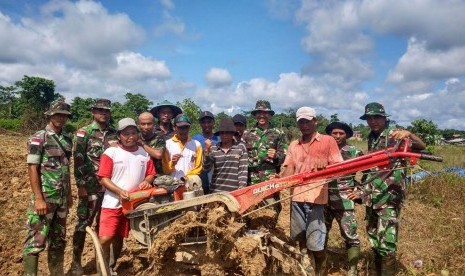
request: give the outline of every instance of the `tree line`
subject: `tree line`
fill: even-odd
[[[25,75],[22,79],[9,86],[0,86],[0,128],[13,131],[22,132],[26,134],[34,132],[43,127],[46,123],[43,113],[47,110],[52,101],[65,98],[55,90],[55,81],[39,77]],[[136,119],[138,115],[156,105],[142,94],[134,92],[126,92],[124,103],[112,102],[112,118],[113,124],[122,118],[129,117]],[[450,129],[440,130],[434,122],[424,119],[416,119],[406,128],[417,134],[426,142],[431,145],[437,144],[441,137],[448,139],[455,134],[465,134],[465,131]],[[72,117],[65,129],[69,132],[73,132],[92,121],[90,108],[97,98],[86,98],[76,97],[67,101],[71,106]],[[271,124],[283,130],[289,141],[299,136],[299,132],[296,126],[295,117],[296,109],[292,108],[276,114],[271,118]],[[201,132],[198,120],[201,109],[195,102],[188,98],[176,103],[193,121],[192,130],[193,134]],[[338,114],[332,114],[328,119],[322,115],[318,115],[319,124],[318,131],[324,134],[324,129],[330,122],[339,121]],[[364,122],[357,125],[350,125],[355,131],[359,131],[364,139],[368,136],[369,129]],[[241,113],[247,118],[248,126],[255,124],[255,119],[251,114],[252,110]],[[216,115],[216,123],[229,114],[222,112]],[[406,127],[397,125],[395,121],[390,123],[401,129]]]

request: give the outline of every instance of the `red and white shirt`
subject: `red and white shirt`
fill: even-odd
[[[146,176],[156,174],[154,167],[153,162],[148,154],[141,146],[135,151],[131,152],[119,147],[110,147],[102,154],[100,161],[100,167],[97,175],[100,177],[110,178],[115,185],[130,192],[133,191],[138,190],[138,185],[144,180]],[[106,189],[101,207],[114,209],[121,208],[121,204],[118,195]]]

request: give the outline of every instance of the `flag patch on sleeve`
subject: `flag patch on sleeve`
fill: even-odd
[[[77,131],[77,132],[76,136],[78,137],[82,137],[80,138],[85,137],[85,131],[81,130]]]
[[[31,145],[36,145],[36,146],[40,145],[40,138],[32,138],[31,141]]]

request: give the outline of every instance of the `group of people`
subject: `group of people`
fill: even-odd
[[[175,180],[182,180],[195,175],[200,177],[204,194],[234,190],[268,180],[307,171],[323,169],[327,166],[362,155],[361,151],[347,143],[353,132],[350,126],[342,122],[333,122],[325,128],[326,135],[316,132],[318,121],[315,110],[310,107],[300,107],[296,113],[296,122],[302,136],[288,145],[283,132],[269,124],[274,113],[268,101],[258,100],[252,113],[257,123],[247,129],[247,118],[240,114],[220,120],[218,128],[214,132],[215,118],[210,111],[202,111],[199,118],[202,133],[190,136],[191,120],[178,106],[166,101],[139,115],[138,119],[124,118],[118,122],[117,128],[111,127],[111,101],[99,98],[90,108],[94,122],[76,131],[73,138],[63,131],[66,121],[72,116],[69,105],[62,101],[54,102],[45,114],[48,119],[47,127],[32,135],[28,142],[27,164],[32,193],[30,206],[27,212],[27,234],[23,249],[24,275],[37,275],[38,256],[48,244],[48,265],[51,275],[63,275],[63,259],[66,240],[66,219],[73,202],[70,184],[70,162],[74,157],[74,175],[78,191],[77,221],[73,237],[73,257],[70,272],[76,275],[83,275],[81,261],[86,235],[85,228],[94,224],[112,274],[121,251],[124,238],[128,236],[129,223],[122,213],[121,200],[127,200],[131,191],[150,188],[159,175],[168,175]],[[341,233],[346,242],[350,275],[356,275],[360,249],[353,201],[360,200],[365,204],[368,235],[374,250],[377,274],[393,275],[395,267],[395,258],[400,212],[405,196],[404,178],[405,174],[404,164],[396,163],[393,170],[380,172],[376,171],[364,172],[368,177],[358,179],[352,175],[332,181],[291,188],[291,237],[315,260],[315,273],[323,276],[326,272],[326,256],[327,234],[335,217],[339,225]],[[368,152],[390,147],[398,139],[409,138],[414,141],[413,148],[422,149],[426,146],[416,135],[405,130],[396,130],[389,126],[389,116],[380,103],[369,103],[361,119],[366,120],[371,130],[368,141]],[[263,202],[273,206],[279,214],[281,208],[278,193]]]

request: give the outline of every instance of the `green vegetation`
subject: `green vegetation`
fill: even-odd
[[[8,121],[0,121],[0,128],[30,133],[42,128],[45,123],[44,113],[52,101],[64,97],[59,93],[55,92],[55,86],[54,81],[39,77],[24,76],[22,80],[18,81],[12,86],[0,86],[0,119]],[[139,113],[149,110],[153,106],[157,104],[147,99],[144,95],[133,92],[126,92],[124,103],[112,102],[112,124],[125,117],[136,118]],[[431,145],[437,144],[441,137],[450,138],[455,134],[465,134],[465,132],[451,129],[441,130],[433,122],[423,119],[413,120],[408,129],[418,134],[426,142]],[[76,97],[72,99],[66,99],[71,106],[73,117],[67,127],[68,130],[74,130],[92,121],[89,108],[97,98],[86,98]],[[296,126],[295,117],[296,109],[291,108],[272,117],[271,124],[283,130],[288,140],[291,141],[299,136],[299,132]],[[175,103],[193,120],[192,133],[200,133],[200,127],[198,123],[200,108],[195,102],[188,98]],[[318,131],[324,134],[324,129],[330,122],[339,121],[338,114],[336,113],[331,115],[329,119],[322,115],[318,115]],[[369,129],[364,122],[357,125],[351,125],[355,131],[359,131],[364,139],[368,136]],[[255,120],[250,110],[242,112],[247,118],[248,126],[255,124]],[[216,115],[218,119],[228,115],[223,112]],[[19,119],[21,128],[17,128],[17,122],[10,119]],[[390,123],[400,128],[394,120]]]

